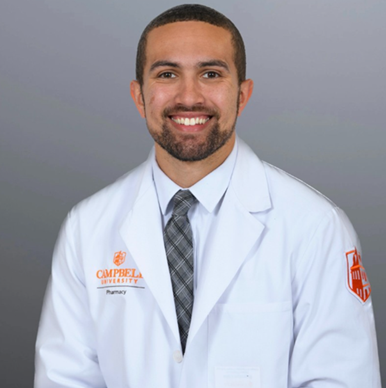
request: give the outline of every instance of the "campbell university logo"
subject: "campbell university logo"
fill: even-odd
[[[346,252],[347,268],[347,272],[348,286],[352,293],[358,297],[362,302],[366,302],[369,297],[371,293],[371,287],[369,282],[367,276],[365,269],[363,266],[361,256],[355,247],[353,250]]]
[[[124,263],[126,255],[126,252],[119,251],[114,253],[114,257],[113,261],[115,265],[119,266]]]
[[[116,268],[122,265],[125,261],[126,257],[126,252],[118,251],[114,253],[112,262],[116,267],[97,270],[96,274],[96,278],[100,281],[100,285],[104,287],[97,287],[102,288],[117,286],[128,287],[143,288],[143,278],[141,273],[135,268]]]

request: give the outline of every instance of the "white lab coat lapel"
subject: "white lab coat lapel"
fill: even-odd
[[[128,215],[124,221],[120,230],[121,235],[127,246],[129,251],[136,263],[146,283],[158,304],[177,341],[180,341],[170,276],[165,252],[162,227],[162,222],[158,199],[152,176],[151,159],[153,156],[153,151],[144,167],[144,173],[137,189],[137,194],[131,209]]]
[[[271,203],[263,164],[244,142],[238,139],[239,148],[237,160],[230,184],[224,198],[217,218],[213,227],[213,238],[207,242],[207,253],[203,260],[202,268],[195,297],[194,308],[187,346],[191,343],[202,324],[218,300],[227,288],[264,229],[264,225],[257,220],[251,213],[265,211],[271,207]]]

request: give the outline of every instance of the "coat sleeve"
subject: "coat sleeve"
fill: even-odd
[[[77,255],[71,223],[73,218],[69,215],[63,225],[54,252],[51,277],[47,289],[38,334],[36,346],[35,375],[35,388],[105,388],[106,386],[99,367],[94,332],[94,325],[90,315],[88,300],[81,263]]]
[[[360,255],[360,245],[355,232],[345,214],[340,209],[334,208],[319,225],[299,262],[293,281],[294,319],[294,339],[290,366],[289,387],[294,388],[347,388],[381,388],[375,328],[371,297],[361,299],[352,288],[360,292],[352,283],[351,272],[351,252],[356,249]]]

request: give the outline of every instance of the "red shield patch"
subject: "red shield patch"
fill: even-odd
[[[369,297],[371,293],[371,289],[370,284],[367,277],[365,269],[363,266],[361,256],[355,247],[353,250],[346,252],[347,266],[347,272],[348,286],[352,293],[359,298],[362,302],[366,302]]]
[[[126,252],[119,251],[114,253],[114,257],[113,262],[118,266],[125,262]]]

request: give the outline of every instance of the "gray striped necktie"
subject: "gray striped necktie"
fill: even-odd
[[[193,280],[194,276],[193,259],[193,246],[192,229],[187,214],[190,208],[197,200],[189,190],[180,190],[173,196],[174,206],[173,213],[164,230],[164,242],[170,273],[175,303],[178,324],[180,335],[182,349],[184,353],[189,330],[193,306]]]

